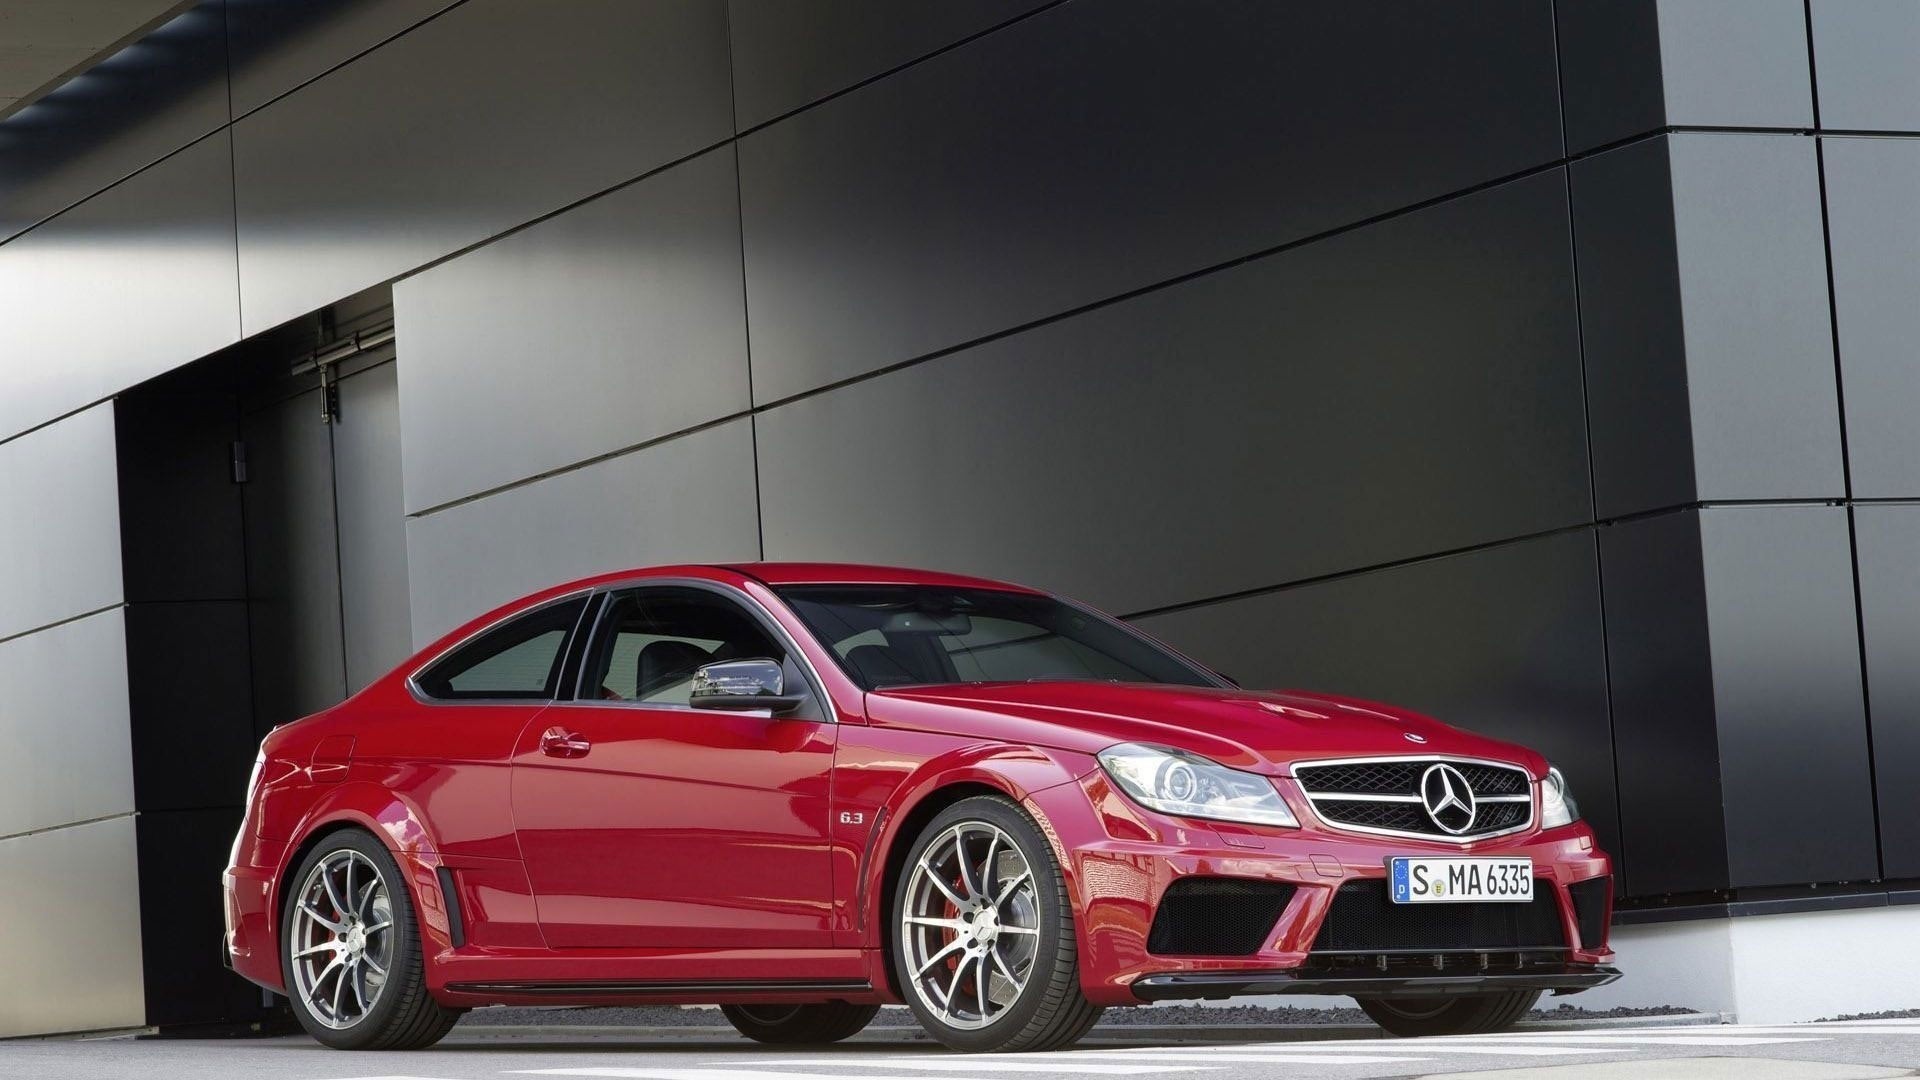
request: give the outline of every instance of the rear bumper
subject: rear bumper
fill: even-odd
[[[1131,983],[1134,994],[1143,1002],[1272,994],[1319,994],[1364,997],[1426,996],[1532,990],[1574,992],[1604,985],[1621,977],[1616,968],[1600,965],[1566,964],[1555,967],[1516,972],[1415,975],[1369,975],[1323,972],[1253,971],[1147,975]]]

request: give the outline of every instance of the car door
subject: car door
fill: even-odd
[[[720,660],[765,657],[782,661],[794,686],[809,686],[772,623],[741,599],[710,585],[677,584],[621,589],[603,607],[583,660],[575,700],[557,703],[523,734],[514,754],[512,794],[516,827],[545,941],[553,948],[798,948],[830,946],[833,895],[829,849],[829,779],[837,730],[815,690],[794,715],[696,709],[688,705],[691,679],[699,665]]]

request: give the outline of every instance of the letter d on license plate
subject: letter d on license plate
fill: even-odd
[[[1436,858],[1392,857],[1387,860],[1391,900],[1396,903],[1473,902],[1529,902],[1533,895],[1534,876],[1531,858]]]

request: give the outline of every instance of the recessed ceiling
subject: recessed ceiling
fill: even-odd
[[[19,109],[179,12],[194,5],[191,0],[0,0],[0,119]]]

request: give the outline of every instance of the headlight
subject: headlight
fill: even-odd
[[[1579,818],[1578,806],[1564,777],[1557,768],[1550,767],[1547,777],[1542,785],[1542,828],[1551,828],[1570,824]]]
[[[1231,769],[1202,757],[1176,749],[1122,743],[1102,751],[1097,757],[1106,772],[1121,789],[1142,805],[1167,814],[1297,828],[1299,824],[1267,777]]]

